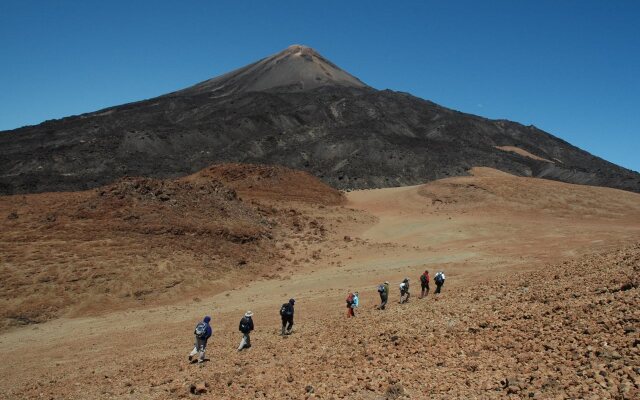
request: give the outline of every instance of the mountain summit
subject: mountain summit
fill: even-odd
[[[514,175],[544,178],[579,184],[606,186],[640,192],[640,174],[607,162],[535,127],[504,120],[493,120],[452,110],[408,94],[369,87],[310,48],[302,46],[292,46],[283,51],[244,67],[185,89],[155,98],[0,133],[0,194],[87,189],[109,183],[123,176],[137,176],[163,178],[187,175],[213,164],[227,162],[280,165],[310,172],[336,188],[353,189],[414,185],[441,178],[464,175],[473,167],[491,167]]]
[[[300,45],[293,45],[276,54],[218,77],[205,81],[179,92],[182,95],[188,94],[209,93],[220,96],[244,92],[272,90],[276,89],[286,91],[301,91],[313,89],[322,86],[367,87],[357,78],[344,71],[321,55],[312,48]]]

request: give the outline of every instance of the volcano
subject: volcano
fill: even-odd
[[[180,95],[191,95],[203,93],[209,93],[221,96],[244,92],[261,91],[277,88],[284,91],[301,91],[313,89],[323,86],[366,87],[360,80],[344,71],[323,57],[314,50],[308,47],[299,45],[292,45],[280,53],[226,74],[203,82],[189,88],[176,93]]]
[[[0,133],[0,194],[80,190],[103,185],[125,176],[169,178],[187,175],[213,164],[228,162],[280,165],[310,172],[334,187],[345,189],[376,188],[417,184],[445,177],[466,175],[472,167],[490,167],[519,176],[537,177],[573,183],[612,187],[640,193],[640,174],[603,160],[535,127],[504,120],[493,120],[456,111],[405,93],[372,88],[308,47],[294,45],[274,55],[226,74],[159,97]]]

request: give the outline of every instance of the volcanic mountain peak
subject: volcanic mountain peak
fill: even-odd
[[[537,177],[579,184],[607,186],[640,193],[640,174],[609,163],[538,129],[503,120],[492,120],[455,111],[407,94],[371,88],[308,47],[294,45],[274,55],[227,74],[160,97],[0,133],[0,194],[80,190],[110,183],[124,176],[163,178],[185,175],[221,162],[279,165],[308,172],[339,189],[356,189],[414,185],[446,177],[466,175],[471,167],[489,167],[519,176]]]
[[[178,93],[183,94],[214,93],[219,96],[242,92],[263,91],[278,88],[290,91],[303,91],[326,86],[366,87],[367,85],[329,61],[309,46],[293,45],[276,54],[249,65],[212,79],[197,84]]]

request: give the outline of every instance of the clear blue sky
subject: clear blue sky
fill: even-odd
[[[640,1],[369,1],[160,1],[61,1],[1,0],[0,11],[0,131],[160,95],[198,82],[272,54],[292,44],[306,44],[372,86],[408,92],[451,108],[492,118],[504,118],[537,126],[596,155],[639,172],[640,163]]]

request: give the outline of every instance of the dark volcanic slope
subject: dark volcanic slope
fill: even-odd
[[[534,127],[507,121],[487,119],[454,111],[404,93],[371,89],[309,48],[293,46],[280,53],[243,68],[183,90],[152,99],[0,133],[0,193],[17,193],[84,189],[107,183],[125,175],[170,177],[189,174],[213,163],[228,162],[279,164],[311,172],[337,188],[366,188],[415,184],[448,176],[463,175],[472,166],[488,166],[522,176],[534,176],[574,183],[605,186],[640,192],[640,175],[596,157]],[[497,146],[515,146],[543,160],[501,149]]]

